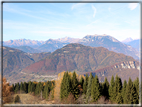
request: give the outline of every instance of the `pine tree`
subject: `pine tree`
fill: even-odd
[[[127,102],[125,100],[125,98],[126,88],[127,84],[126,80],[124,80],[122,91],[121,95],[122,93],[123,103]]]
[[[109,88],[109,83],[106,77],[105,76],[105,80],[103,84],[102,85],[102,95],[103,95],[108,98],[109,98],[109,90],[108,92]]]
[[[116,103],[121,104],[123,104],[123,98],[121,94],[122,93],[118,93],[116,99]]]
[[[31,87],[31,92],[35,92],[36,86],[36,85],[33,81]]]
[[[30,80],[28,83],[28,93],[32,92],[31,91],[31,88],[32,84]]]
[[[81,75],[80,84],[83,89],[84,80],[82,76]]]
[[[66,97],[67,98],[71,90],[71,81],[70,76],[67,71],[66,73],[65,71],[62,82],[61,83],[60,96],[61,100],[62,100]]]
[[[92,73],[90,73],[88,84],[87,88],[86,99],[86,100],[88,104],[88,100],[91,95],[91,88],[93,77]]]
[[[28,83],[24,82],[23,86],[23,90],[27,93],[28,93]]]
[[[135,81],[134,80],[133,85],[136,91],[136,102],[138,105],[139,101],[139,81],[138,76]]]
[[[39,82],[36,86],[35,93],[35,95],[38,95],[39,93],[40,84]]]
[[[78,85],[79,85],[76,75],[75,71],[74,70],[73,75],[71,80],[72,88],[71,86],[71,91],[75,98],[77,99],[79,94],[79,90]]]
[[[91,96],[93,99],[93,101],[97,101],[99,98],[101,94],[100,90],[101,92],[100,87],[99,81],[97,76],[96,74],[95,79],[94,77],[92,81],[91,92]]]
[[[84,83],[83,84],[83,93],[86,94],[87,90],[88,82],[88,78],[89,80],[88,74],[86,74]]]
[[[114,98],[114,88],[115,84],[114,80],[114,76],[112,75],[110,84],[109,89],[109,99],[112,101],[116,100]]]
[[[46,100],[48,99],[49,94],[50,90],[48,84],[48,82],[46,82],[44,89],[43,95]]]
[[[115,85],[114,85],[114,90],[113,90],[113,99],[115,99],[118,96],[118,93],[121,93],[121,89],[122,89],[122,81],[121,81],[121,78],[118,77],[118,75],[116,75],[116,77],[115,77]],[[116,101],[114,100],[114,101]]]
[[[136,89],[133,85],[133,83],[130,77],[126,88],[125,98],[124,96],[125,100],[124,99],[125,102],[123,103],[128,104],[136,104],[137,103],[136,96],[137,98]]]
[[[23,92],[23,83],[21,81],[20,88],[20,94],[22,90]]]
[[[16,85],[15,83],[15,93],[16,93],[20,90],[20,86],[18,82]]]

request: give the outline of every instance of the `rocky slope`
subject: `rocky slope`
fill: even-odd
[[[103,82],[105,78],[106,76],[109,82],[110,81],[113,74],[113,76],[119,75],[117,76],[121,77],[122,81],[127,80],[128,82],[129,78],[129,77],[133,80],[135,80],[138,76],[139,78],[140,72],[140,66],[138,61],[126,61],[122,62],[119,63],[115,64],[114,64],[110,66],[105,67],[98,70],[91,72],[90,72],[87,74],[90,75],[90,73],[92,73],[94,77],[96,75],[98,76],[100,81]],[[83,74],[86,75],[86,74],[87,73]]]

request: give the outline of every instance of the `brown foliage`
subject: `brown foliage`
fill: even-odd
[[[10,98],[11,100],[12,94],[12,86],[10,86],[8,82],[7,83],[6,78],[3,78],[2,92],[3,102],[3,103],[7,103],[11,101]]]
[[[62,101],[63,104],[76,104],[75,98],[73,94],[71,92],[66,99],[65,97]]]

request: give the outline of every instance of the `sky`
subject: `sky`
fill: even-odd
[[[21,39],[42,40],[44,41],[50,39],[56,39],[66,37],[76,38],[80,38],[80,39],[87,35],[96,35],[94,34],[102,35],[104,34],[109,35],[121,41],[125,39],[130,37],[133,39],[139,39],[140,37],[140,4],[138,3],[3,3],[3,41],[5,41],[17,39]]]

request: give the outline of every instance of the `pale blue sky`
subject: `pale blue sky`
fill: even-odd
[[[140,38],[140,5],[137,3],[4,3],[3,6],[3,40],[6,41],[12,39],[22,39],[22,38],[34,40],[42,40],[55,39],[65,37],[82,38],[87,35],[91,35],[98,34],[100,35],[105,34],[112,36],[121,41],[129,37],[133,38],[131,39],[136,39]]]

